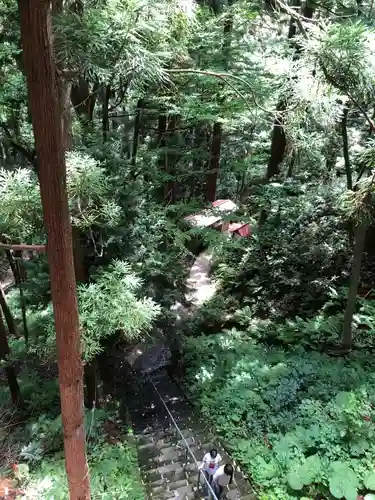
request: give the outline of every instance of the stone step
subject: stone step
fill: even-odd
[[[227,491],[226,494],[227,500],[241,500],[241,496],[239,491],[237,488]]]
[[[172,491],[166,491],[161,495],[158,496],[158,500],[160,499],[171,500],[169,499],[178,500],[190,500],[195,499],[195,493],[193,489],[190,485],[187,485],[176,489]]]

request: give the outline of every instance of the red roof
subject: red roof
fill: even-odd
[[[228,212],[236,210],[237,208],[236,204],[232,201],[228,199],[224,199],[226,200],[217,200],[212,203],[212,208],[215,208],[219,210],[220,211],[226,211]]]
[[[213,207],[217,207],[222,204],[226,202],[227,201],[229,200],[217,200],[213,202],[212,205]]]
[[[229,225],[228,230],[229,233],[236,233],[239,235],[243,237],[249,237],[251,233],[249,224],[247,223],[243,223],[239,222],[241,223],[233,223]]]

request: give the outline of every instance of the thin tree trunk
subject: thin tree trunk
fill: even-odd
[[[14,277],[15,283],[19,290],[23,327],[26,346],[28,344],[29,334],[27,322],[26,304],[25,303],[23,288],[23,283],[26,278],[26,273],[22,263],[22,251],[15,251],[13,256],[11,250],[6,250],[6,255]]]
[[[134,165],[136,164],[136,160],[138,148],[140,130],[140,126],[142,110],[144,107],[144,101],[143,99],[139,99],[137,103],[136,113],[134,123],[134,127],[132,147],[131,158],[131,164]]]
[[[354,254],[351,272],[351,276],[347,302],[344,316],[342,336],[342,345],[346,348],[350,349],[352,346],[352,321],[355,310],[362,261],[367,229],[367,224],[362,224],[358,227],[356,236]]]
[[[176,201],[176,191],[177,187],[176,182],[176,166],[178,162],[181,155],[178,150],[180,144],[180,140],[178,128],[180,120],[180,116],[172,115],[169,121],[167,128],[167,142],[168,148],[166,164],[166,172],[170,177],[165,188],[164,196],[164,200],[173,203]]]
[[[80,352],[80,334],[73,261],[72,241],[66,184],[66,170],[56,81],[55,77],[56,71],[51,40],[51,12],[49,3],[44,0],[19,0],[20,22],[24,64],[26,73],[36,148],[39,160],[41,197],[42,201],[44,221],[48,239],[48,256],[52,298],[55,321],[61,407],[64,440],[65,462],[70,496],[70,500],[90,500],[89,475],[86,458],[85,443],[83,393],[83,369]]]
[[[270,158],[268,164],[266,174],[266,180],[269,181],[274,176],[280,174],[280,165],[284,159],[287,143],[284,128],[283,114],[287,109],[288,102],[285,96],[280,99],[276,109],[279,113],[275,118],[272,132]],[[291,46],[295,46],[294,60],[299,59],[303,47],[299,43],[295,44],[295,37],[297,33],[297,26],[294,19],[291,17],[289,24],[288,39]],[[314,9],[307,0],[301,13],[307,18],[312,18]],[[300,0],[294,0],[294,6],[298,6],[301,4]]]
[[[72,86],[70,95],[71,101],[79,119],[82,126],[85,131],[90,131],[93,121],[93,115],[99,87],[97,83],[93,86],[92,92],[90,88],[89,82],[82,78],[81,77],[78,84]]]
[[[280,114],[286,110],[286,103],[285,98],[279,102],[277,106],[277,111],[281,113],[275,118],[272,132],[271,147],[271,152],[269,161],[267,167],[266,176],[267,182],[274,176],[280,174],[280,166],[284,158],[286,147],[286,139],[283,122],[282,114]]]
[[[106,142],[108,138],[109,126],[109,109],[110,89],[110,85],[106,85],[103,91],[102,117],[102,126],[103,138],[103,142]]]
[[[71,82],[64,77],[64,64],[61,62],[57,62],[57,85],[60,110],[62,133],[62,139],[65,152],[71,149],[73,144],[72,121],[72,116],[70,95],[71,91]],[[53,16],[60,16],[63,12],[64,4],[64,0],[52,0],[52,12]]]
[[[21,393],[16,374],[14,367],[11,363],[6,363],[5,370],[12,401],[15,406],[19,406],[22,404],[22,400]],[[6,360],[10,353],[10,350],[5,327],[2,315],[0,310],[0,360]]]
[[[65,152],[66,151],[71,150],[73,143],[72,122],[71,99],[70,101],[71,86],[70,82],[66,81],[63,76],[58,76],[58,90],[60,109],[61,118],[62,134],[62,139]]]
[[[222,137],[222,126],[220,122],[215,122],[213,129],[213,134],[211,148],[211,152],[209,164],[209,172],[207,176],[206,193],[206,201],[214,202],[216,198],[217,181],[219,173],[220,165],[220,160]]]
[[[343,145],[343,150],[345,169],[347,181],[347,190],[353,190],[352,172],[351,170],[349,154],[347,127],[348,109],[346,106],[343,111],[343,116],[341,124],[342,135]]]
[[[209,143],[210,135],[208,132],[208,124],[202,121],[197,123],[195,127],[194,134],[193,159],[191,180],[190,183],[190,198],[196,195],[204,195],[202,179],[204,176],[204,167],[208,160]]]
[[[95,359],[85,365],[84,370],[84,376],[86,391],[86,407],[90,409],[100,406],[98,404],[99,395],[98,393],[97,372],[97,363]]]
[[[72,225],[73,251],[75,276],[77,284],[80,283],[89,283],[89,272],[85,256],[85,249],[83,240],[83,236],[78,228]],[[96,374],[97,372],[95,359],[93,361],[84,365],[84,383],[86,390],[86,406],[91,409],[95,406],[98,406],[97,402],[98,400],[98,383]]]
[[[18,338],[19,337],[14,319],[10,309],[6,301],[6,298],[2,287],[0,284],[0,308],[2,311],[4,315],[8,328],[10,335],[14,336]]]
[[[350,162],[348,141],[347,128],[348,108],[345,106],[343,110],[343,116],[341,124],[341,128],[343,144],[343,152],[345,169],[347,182],[347,190],[353,190],[352,172]],[[354,238],[354,233],[353,224],[349,221],[348,227],[348,231],[349,241],[352,246]]]
[[[158,170],[161,175],[166,172],[168,168],[167,164],[168,160],[166,152],[166,139],[167,119],[167,115],[159,115],[158,120],[157,145],[160,150],[158,153]],[[156,189],[156,196],[162,203],[164,200],[164,186],[162,185]],[[145,181],[147,182],[149,176],[145,175]]]

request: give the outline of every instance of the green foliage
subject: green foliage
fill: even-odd
[[[144,494],[139,475],[135,445],[131,437],[126,435],[116,423],[116,437],[113,443],[113,436],[106,434],[106,423],[115,424],[118,420],[117,414],[112,411],[97,410],[86,414],[86,427],[88,431],[88,458],[90,470],[90,476],[93,492],[93,498],[102,499],[110,499],[114,498],[130,500],[142,500]],[[67,488],[62,450],[62,439],[61,416],[52,420],[41,414],[38,420],[30,425],[28,430],[29,444],[21,449],[19,466],[29,464],[29,474],[23,480],[27,491],[39,498],[54,498],[64,500],[67,495]]]
[[[252,312],[263,317],[280,317],[312,314],[320,308],[329,297],[332,289],[342,285],[348,277],[348,262],[349,252],[347,235],[340,213],[340,206],[332,191],[332,185],[329,189],[312,184],[309,188],[302,189],[293,185],[269,185],[261,195],[250,200],[253,206],[260,201],[267,207],[267,218],[261,230],[254,229],[254,235],[250,243],[243,239],[232,245],[232,241],[216,247],[216,276],[220,281],[224,293],[233,295],[242,305],[250,307]]]
[[[37,242],[42,236],[42,227],[41,206],[39,190],[36,177],[30,170],[22,169],[11,171],[0,169],[0,196],[2,200],[0,210],[0,233],[13,242]]]
[[[67,155],[67,184],[72,224],[82,229],[86,230],[98,226],[102,227],[106,225],[110,227],[118,224],[120,216],[120,207],[110,197],[110,187],[107,175],[105,169],[98,164],[94,159],[86,154],[82,154],[75,152],[69,152]]]
[[[87,285],[80,285],[78,289],[78,297],[81,333],[81,345],[83,360],[90,361],[103,350],[102,342],[105,338],[117,334],[122,335],[124,339],[131,341],[138,338],[143,333],[149,330],[154,319],[159,315],[160,307],[150,298],[137,298],[142,282],[131,270],[129,264],[119,261],[114,261],[111,265],[98,271],[93,282]],[[55,359],[55,336],[51,304],[44,315],[46,319],[44,339],[41,343],[41,336],[37,337],[34,348],[40,357],[47,359]]]
[[[325,498],[329,490],[334,498],[355,499],[359,489],[372,487],[372,462],[375,413],[373,407],[375,395],[375,382],[371,367],[371,355],[354,353],[346,359],[333,359],[323,354],[306,351],[300,347],[286,351],[256,344],[243,332],[232,330],[214,336],[186,339],[185,354],[189,385],[194,396],[198,400],[204,415],[208,418],[214,414],[216,427],[236,457],[247,469],[260,492],[268,492],[271,498],[280,499],[295,498],[294,490],[312,498],[317,487]]]
[[[23,390],[25,405],[23,419],[14,420],[15,411],[8,406],[8,396],[3,385],[0,385],[0,452],[1,474],[5,476],[13,476],[25,491],[29,499],[66,499],[68,495],[63,450],[62,425],[59,404],[57,382],[50,377],[43,379],[38,372],[23,372],[19,381]],[[138,468],[136,446],[133,438],[123,426],[115,403],[115,408],[96,409],[86,412],[85,422],[88,458],[92,488],[93,499],[143,500],[145,495]],[[17,464],[17,470],[13,469],[13,464]],[[44,375],[48,375],[44,369]]]

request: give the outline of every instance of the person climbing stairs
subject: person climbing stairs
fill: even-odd
[[[219,449],[224,463],[234,463],[225,452],[215,436],[202,425],[191,404],[187,401],[178,385],[171,379],[164,368],[150,374],[139,372],[135,374],[127,396],[127,405],[129,409],[138,448],[140,470],[150,500],[169,500],[176,499],[183,500],[208,498],[203,476],[199,476],[198,465],[207,451],[213,448]],[[249,483],[235,464],[234,480],[226,494],[227,500],[256,500]],[[138,380],[135,388],[133,380]]]

